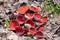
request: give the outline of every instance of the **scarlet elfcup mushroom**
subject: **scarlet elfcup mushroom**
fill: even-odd
[[[36,20],[40,20],[41,16],[39,13],[35,13],[34,16],[34,17]]]
[[[47,15],[46,17],[45,15],[41,20],[43,23],[47,21],[48,19]]]
[[[15,29],[17,34],[20,35],[21,35],[25,32],[23,32],[23,28],[21,26],[17,26]]]
[[[26,36],[29,30],[27,28],[23,28],[24,34]]]
[[[27,13],[26,15],[25,13],[25,18],[30,19],[31,19],[33,18],[33,14]]]
[[[25,17],[21,15],[19,15],[18,17],[17,15],[17,19],[21,25],[22,24],[25,22]]]
[[[44,26],[42,25],[36,29],[38,30],[36,31],[43,31],[44,30]]]
[[[36,22],[36,25],[42,25],[44,23],[40,20],[36,20],[35,24]]]
[[[11,30],[15,30],[16,27],[19,26],[19,22],[16,20],[11,20],[10,23],[10,28]]]
[[[35,23],[31,20],[27,20],[25,24],[25,26],[26,26],[30,27],[35,28]]]
[[[44,36],[42,32],[38,31],[37,33],[36,31],[36,37],[39,38],[43,38]]]
[[[32,6],[30,7],[31,9],[29,9],[29,6],[26,5],[23,5],[24,3],[20,7],[17,11],[15,11],[14,13],[19,13],[19,15],[18,14],[15,20],[10,21],[10,28],[16,31],[17,34],[19,34],[19,35],[32,35],[32,36],[35,36],[35,33],[37,38],[43,38],[44,35],[43,34],[41,31],[43,31],[44,30],[44,25],[41,25],[44,24],[48,20],[48,17],[47,16],[41,17],[40,13],[38,11],[39,11],[38,7],[35,6]],[[22,15],[22,14],[24,14]],[[24,26],[22,27],[22,26]],[[23,28],[24,27],[24,28]]]
[[[24,6],[20,7],[17,11],[18,13],[23,14],[24,14],[28,11],[29,7],[30,6]]]
[[[30,29],[29,31],[31,35],[34,35],[35,33],[35,28],[30,28]]]
[[[34,12],[38,12],[39,10],[37,7],[33,6],[31,6],[31,8]]]

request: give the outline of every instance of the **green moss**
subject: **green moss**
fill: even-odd
[[[8,20],[5,21],[6,26],[10,25],[9,24]]]
[[[46,11],[51,12],[53,12],[53,16],[56,17],[58,16],[60,12],[59,13],[60,8],[60,4],[54,4],[52,5],[48,3],[52,3],[52,0],[46,0],[47,4],[45,4],[45,7]],[[48,6],[48,4],[49,4],[49,5]],[[54,5],[55,5],[55,6],[54,7]]]
[[[57,17],[58,15],[57,11],[56,13],[55,11],[53,14],[54,17]]]
[[[45,9],[48,11],[55,11],[54,7],[50,5],[45,5]]]
[[[56,4],[55,8],[56,10],[60,10],[60,4]]]
[[[46,0],[46,2],[51,2],[51,0]]]

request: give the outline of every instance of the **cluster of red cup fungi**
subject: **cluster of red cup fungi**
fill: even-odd
[[[42,17],[40,13],[39,14],[39,9],[38,8],[33,6],[29,6],[25,5],[26,6],[22,6],[16,11],[19,13],[17,17],[15,18],[17,19],[11,20],[10,21],[10,28],[11,30],[15,30],[16,32],[16,34],[23,35],[28,35],[29,32],[31,36],[35,36],[34,35],[38,38],[43,38],[44,36],[42,32],[44,29],[44,25],[43,24],[47,22],[48,18],[47,16]],[[35,12],[33,13],[26,12],[29,10],[33,10]]]

